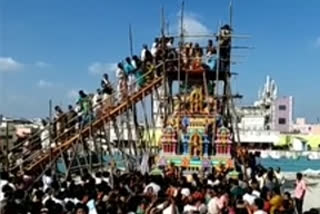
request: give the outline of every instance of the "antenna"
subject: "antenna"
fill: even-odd
[[[165,35],[165,27],[166,23],[165,25],[166,21],[165,23],[164,7],[162,7],[161,12],[161,36],[164,37]]]

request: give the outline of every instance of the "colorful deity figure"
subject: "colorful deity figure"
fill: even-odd
[[[198,88],[193,90],[190,96],[190,111],[193,113],[200,113],[202,111],[203,103],[203,95],[201,89],[202,88]]]
[[[217,153],[222,154],[230,154],[231,148],[231,134],[228,128],[227,128],[223,126],[219,128],[217,132],[217,139],[216,141]]]
[[[171,153],[173,154],[177,154],[178,146],[177,147],[178,143],[178,142],[176,138],[176,135],[173,135],[171,138]]]
[[[169,153],[169,142],[168,138],[169,140],[168,134],[164,132],[162,136],[161,137],[161,141],[162,149],[164,153]]]
[[[182,153],[183,155],[187,155],[189,152],[188,153],[189,141],[190,139],[188,134],[183,134],[182,139]]]
[[[177,150],[177,135],[175,129],[170,125],[169,124],[167,128],[163,130],[163,134],[161,138],[161,142],[164,154],[165,153],[176,154]]]
[[[203,154],[204,156],[208,156],[209,154],[209,147],[210,141],[208,135],[204,134],[203,137],[203,147],[204,149]]]
[[[188,128],[190,125],[190,121],[189,117],[185,116],[184,117],[181,122],[183,132],[186,133],[187,133],[188,129]]]
[[[202,152],[202,141],[201,137],[197,131],[195,134],[194,133],[190,140],[191,146],[191,155],[194,156],[200,156]]]

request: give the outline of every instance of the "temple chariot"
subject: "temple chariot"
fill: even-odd
[[[69,127],[57,136],[52,137],[50,133],[56,121],[49,122],[37,135],[46,131],[48,135],[47,139],[33,140],[36,136],[31,136],[27,141],[15,146],[10,152],[18,157],[9,164],[8,170],[14,173],[28,174],[37,179],[49,169],[55,169],[64,164],[62,176],[69,176],[70,170],[82,172],[83,168],[95,169],[104,166],[112,161],[124,161],[124,168],[138,168],[144,156],[154,157],[155,165],[162,166],[173,165],[195,171],[205,168],[210,168],[220,164],[232,165],[236,146],[239,141],[236,113],[233,100],[240,96],[232,94],[231,85],[231,64],[232,41],[234,37],[231,23],[220,26],[217,33],[209,35],[196,35],[208,39],[208,43],[204,45],[187,41],[193,35],[184,36],[183,13],[181,19],[181,32],[179,36],[166,35],[163,23],[161,34],[157,40],[157,54],[146,60],[141,60],[141,66],[137,71],[139,75],[134,83],[135,87],[122,81],[119,90],[114,90],[113,94],[109,95],[107,100],[100,103],[97,113],[86,123],[76,127]],[[54,145],[47,149],[30,149],[37,148],[45,140]],[[27,144],[30,151],[25,153],[19,148]],[[151,115],[148,111],[146,104],[150,99]],[[157,108],[157,114],[153,110]]]

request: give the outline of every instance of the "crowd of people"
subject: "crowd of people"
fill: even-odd
[[[29,176],[12,177],[6,173],[1,174],[0,186],[1,214],[127,214],[154,214],[158,213],[167,214],[250,214],[298,214],[302,213],[315,214],[319,213],[315,208],[303,213],[303,203],[307,189],[306,183],[301,173],[297,173],[295,185],[295,189],[292,194],[283,191],[284,178],[280,170],[266,169],[260,165],[256,155],[251,154],[245,159],[238,159],[233,168],[228,168],[222,163],[216,167],[204,169],[196,173],[188,172],[183,169],[172,164],[160,168],[149,161],[151,170],[143,175],[140,170],[132,171],[122,171],[116,168],[116,164],[112,163],[102,169],[92,172],[85,170],[80,174],[72,174],[64,179],[59,178],[50,170],[45,173],[40,181],[33,184],[32,189],[27,192],[28,183],[32,182]]]

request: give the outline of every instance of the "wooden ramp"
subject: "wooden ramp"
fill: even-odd
[[[64,152],[70,148],[80,140],[90,136],[91,133],[94,133],[103,127],[105,123],[111,121],[117,117],[131,108],[133,104],[136,104],[147,96],[152,93],[153,90],[161,86],[164,77],[155,77],[154,79],[150,80],[138,91],[129,96],[123,100],[115,106],[109,107],[111,108],[104,112],[90,124],[89,124],[80,131],[72,136],[62,141],[62,143],[50,151],[40,154],[28,163],[23,167],[24,171],[32,175],[35,175],[44,171],[45,171],[49,163],[51,163],[59,158]]]

